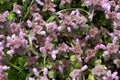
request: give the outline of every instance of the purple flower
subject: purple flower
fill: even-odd
[[[39,5],[43,6],[45,4],[40,0],[36,0],[36,1]]]
[[[59,65],[58,69],[63,75],[63,68],[64,67],[60,66]]]
[[[33,25],[31,21],[29,20],[27,20],[27,23],[28,27],[32,27]]]
[[[54,61],[56,58],[56,53],[57,55],[59,51],[58,50],[54,50],[54,52],[53,50],[51,55]]]
[[[36,80],[34,78],[30,77],[29,76],[29,80]]]
[[[109,53],[108,51],[104,51],[102,56],[104,56],[104,57],[110,54]]]
[[[103,6],[101,7],[106,11],[104,12],[108,12],[106,13],[110,12],[110,9],[111,7],[109,3],[105,3],[101,5]]]
[[[79,70],[84,71],[89,67],[86,65],[85,65]]]
[[[117,19],[120,20],[120,13],[117,13]]]
[[[37,69],[35,68],[31,69],[33,70],[34,75],[38,77],[39,75],[39,73]]]
[[[11,56],[13,56],[14,52],[14,50],[10,49],[12,50],[7,51],[7,55],[8,54]]]
[[[70,74],[70,75],[72,78],[74,80],[79,76],[80,76],[80,69],[74,69]]]
[[[21,9],[22,7],[21,6],[16,4],[15,2],[13,5],[13,12],[16,12],[17,14],[21,14]]]
[[[48,73],[48,69],[46,68],[44,68],[43,73],[44,76],[47,76]]]

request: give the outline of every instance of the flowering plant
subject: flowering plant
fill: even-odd
[[[120,0],[0,0],[0,80],[119,80],[120,78],[120,11]]]

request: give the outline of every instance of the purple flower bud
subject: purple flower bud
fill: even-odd
[[[117,19],[120,20],[120,13],[117,13]]]
[[[106,12],[110,12],[110,9],[111,7],[109,3],[104,3],[102,6],[102,7],[105,11]]]
[[[39,75],[39,73],[37,69],[35,68],[33,68],[33,71],[34,75],[38,77]]]
[[[101,49],[105,50],[106,48],[106,46],[102,44],[100,44],[100,49]]]
[[[2,66],[2,69],[5,70],[9,70],[11,68],[7,66]]]
[[[107,77],[103,76],[102,78],[103,80],[107,80]]]
[[[63,14],[61,13],[58,14],[60,18],[63,18]]]
[[[100,49],[100,45],[98,44],[99,45],[95,46],[95,50],[99,50]]]
[[[63,67],[59,66],[58,68],[61,73],[63,74]]]
[[[89,40],[90,39],[90,35],[87,35],[85,38],[85,40]]]
[[[45,4],[40,0],[36,0],[36,1],[39,5],[43,6]]]
[[[29,76],[29,80],[36,80],[34,78],[30,77]]]
[[[32,27],[33,25],[31,21],[29,20],[27,20],[27,23],[28,27]]]
[[[9,15],[9,11],[6,11],[2,14],[6,17]]]
[[[86,2],[85,0],[85,4],[87,7],[92,5],[92,2],[87,0]]]
[[[67,27],[67,31],[70,32],[71,32],[71,27]]]
[[[107,73],[107,77],[110,77],[112,75],[111,70],[108,70]]]
[[[115,11],[118,11],[120,7],[119,5],[116,5],[115,7]]]
[[[85,71],[88,67],[89,66],[85,65],[81,68],[81,71]]]
[[[47,33],[45,31],[41,31],[40,33],[41,35],[45,35]]]
[[[44,68],[43,73],[43,74],[45,77],[48,73],[48,69],[46,68]]]
[[[11,56],[13,56],[14,52],[14,50],[10,49],[12,50],[7,51],[7,55],[8,54]]]
[[[102,56],[104,56],[104,57],[108,55],[110,53],[108,51],[104,51]]]
[[[0,39],[3,38],[4,38],[4,34],[0,34]]]
[[[114,72],[112,75],[112,77],[113,79],[117,77],[118,72]]]
[[[116,44],[115,43],[117,42],[118,38],[117,36],[113,36],[115,37],[113,38],[112,43]]]

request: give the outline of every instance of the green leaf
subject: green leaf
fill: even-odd
[[[90,73],[87,80],[95,80],[94,76],[91,72],[91,75]]]
[[[55,76],[56,76],[54,71],[49,71],[48,74],[49,78],[55,78]]]
[[[27,61],[23,58],[21,57],[19,58],[18,59],[18,64],[23,67],[24,67],[24,65],[26,62]]]
[[[48,23],[53,21],[56,17],[57,16],[51,16],[46,22]]]
[[[17,20],[16,17],[15,13],[14,12],[10,12],[7,18],[11,21],[13,21]]]

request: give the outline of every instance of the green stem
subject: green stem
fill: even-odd
[[[77,10],[87,13],[85,14],[92,15],[90,13],[81,8],[67,8],[69,9],[64,9],[57,12],[56,11],[56,15],[57,15],[62,12],[75,10],[77,9]]]
[[[27,8],[27,11],[24,17],[23,18],[24,21],[26,19],[28,14],[29,14],[30,10],[30,8],[32,5],[34,1],[35,0],[32,0],[30,4]]]

